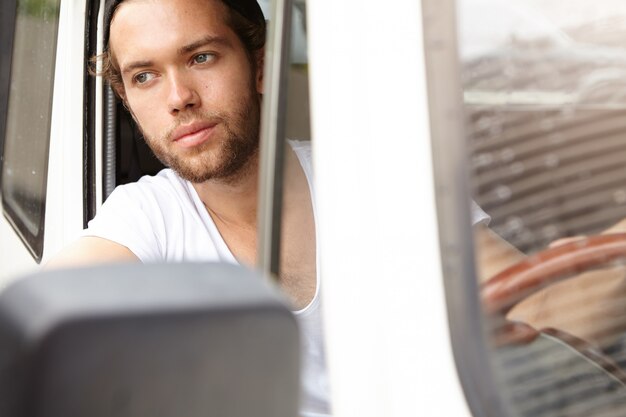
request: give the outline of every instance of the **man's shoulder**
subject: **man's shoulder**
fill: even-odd
[[[175,204],[180,204],[180,201],[191,202],[192,200],[187,182],[171,169],[165,168],[155,175],[145,175],[135,182],[119,185],[112,193],[107,200],[118,201],[131,201],[137,204],[142,205],[146,204],[150,205],[155,204],[159,206]]]
[[[144,175],[137,181],[117,186],[114,192],[119,190],[123,190],[130,193],[145,192],[160,192],[166,189],[173,190],[187,190],[186,181],[181,178],[176,172],[168,168],[161,169],[161,171],[154,175]]]
[[[169,168],[165,168],[154,175],[143,175],[140,179],[133,183],[125,184],[130,185],[134,184],[139,187],[159,186],[163,186],[184,187],[186,182],[179,176],[176,172]]]
[[[310,152],[311,150],[311,142],[312,141],[308,140],[289,139],[288,141],[292,148],[296,153],[301,152]]]
[[[307,140],[293,140],[289,139],[288,142],[293,150],[297,156],[301,164],[307,173],[312,170],[312,154],[311,141]]]

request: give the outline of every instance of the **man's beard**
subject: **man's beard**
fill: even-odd
[[[186,110],[185,116],[180,118],[175,125],[159,138],[151,138],[144,134],[145,139],[157,158],[165,165],[177,172],[180,177],[193,183],[200,183],[210,180],[219,180],[223,182],[231,183],[248,173],[246,169],[248,161],[258,153],[259,143],[260,101],[257,97],[252,95],[245,100],[240,107],[240,111],[229,116],[219,113],[208,113],[191,110]],[[172,141],[172,132],[180,125],[198,121],[209,121],[217,123],[214,129],[219,130],[212,132],[212,136],[206,142],[184,152],[174,152],[175,145]]]

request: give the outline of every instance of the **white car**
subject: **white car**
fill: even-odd
[[[288,137],[312,141],[315,173],[318,268],[323,275],[324,325],[333,415],[366,417],[419,416],[624,416],[626,397],[621,331],[626,331],[623,276],[613,274],[611,290],[587,285],[583,298],[569,298],[564,321],[585,321],[589,326],[615,329],[609,343],[588,348],[547,331],[533,341],[493,346],[490,330],[496,316],[502,320],[512,306],[482,307],[474,255],[487,249],[475,248],[469,212],[472,198],[487,207],[500,234],[530,253],[543,248],[549,241],[583,231],[595,233],[626,217],[626,187],[617,173],[625,158],[626,130],[615,116],[625,115],[623,107],[584,109],[552,102],[549,110],[535,98],[568,97],[566,92],[533,91],[520,102],[508,83],[513,72],[533,74],[526,59],[479,75],[491,79],[487,96],[472,90],[481,80],[469,82],[482,57],[496,50],[505,58],[520,42],[507,32],[518,33],[508,15],[491,48],[483,15],[498,22],[498,10],[487,3],[464,0],[462,9],[452,0],[394,0],[298,1],[279,0],[263,3],[271,27],[266,50],[266,89],[262,127],[262,193],[259,204],[259,277],[276,273],[275,254],[280,241],[272,226],[280,222],[281,144]],[[103,0],[19,0],[0,4],[0,188],[3,215],[0,219],[0,284],[8,289],[0,297],[0,335],[4,311],[29,310],[29,305],[9,301],[12,293],[19,300],[46,298],[46,291],[15,286],[77,237],[115,186],[161,169],[124,110],[101,79],[86,74],[90,58],[102,50]],[[562,278],[562,270],[620,262],[626,253],[622,234],[613,240],[568,246],[564,253],[544,252],[494,282],[520,299]],[[626,24],[617,2],[598,0],[616,11],[609,17],[590,14],[582,3],[575,1],[579,27],[590,27],[585,49],[597,33]],[[574,158],[594,157],[592,164],[563,164],[569,152],[553,153],[553,147],[535,145],[565,141],[553,112],[570,117],[567,129],[576,133]],[[556,195],[595,195],[597,184],[612,184],[602,207],[586,204],[574,207],[577,197],[546,208],[539,203]],[[569,10],[566,3],[519,0],[514,10],[543,12],[546,22]],[[593,317],[570,316],[571,304],[584,304],[606,289],[613,295],[612,303],[596,310]],[[2,366],[15,359],[0,337],[0,388],[10,385]],[[561,213],[575,214],[588,228],[565,227]],[[570,255],[553,273],[533,267]],[[593,140],[597,131],[606,132],[604,152],[597,153]],[[132,269],[147,283],[154,267]],[[524,176],[537,160],[541,163],[541,176]],[[98,292],[76,291],[97,305]],[[186,291],[159,287],[163,298]],[[473,31],[480,34],[481,47],[469,45]],[[277,397],[267,402],[292,405],[298,401]],[[472,50],[471,64],[459,50]],[[53,311],[34,308],[28,316],[37,320],[36,312]],[[558,79],[560,66],[547,68]],[[571,52],[571,43],[553,46]],[[457,18],[456,9],[473,11]],[[44,377],[51,368],[35,368]],[[173,415],[197,415],[176,409]],[[526,218],[541,226],[527,228]],[[293,361],[283,369],[292,376]],[[138,299],[121,297],[131,306]],[[529,290],[518,297],[516,287]],[[124,289],[124,280],[111,278]],[[58,288],[48,292],[62,298]],[[291,38],[292,47],[280,46]]]

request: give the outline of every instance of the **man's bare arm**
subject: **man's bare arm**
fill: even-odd
[[[474,229],[477,263],[478,271],[480,282],[483,282],[510,266],[515,264],[525,258],[525,255],[503,239],[485,225],[479,223]]]
[[[60,253],[52,258],[45,266],[46,269],[76,267],[107,263],[128,262],[140,262],[134,253],[124,246],[109,240],[97,237],[83,237],[64,248]]]

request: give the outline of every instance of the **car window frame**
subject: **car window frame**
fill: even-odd
[[[423,0],[423,11],[424,45],[433,166],[436,188],[436,200],[442,271],[445,291],[451,344],[460,382],[473,415],[477,417],[492,415],[506,417],[511,414],[502,397],[493,372],[486,340],[482,317],[482,308],[478,296],[479,292],[471,221],[469,177],[467,150],[465,145],[464,134],[460,64],[458,55],[456,5],[455,0]]]
[[[257,267],[269,277],[277,279],[279,271],[282,204],[283,198],[283,178],[285,151],[284,142],[286,130],[286,115],[291,33],[293,0],[276,0],[269,19],[270,23],[265,55],[263,108],[261,114],[259,191],[258,214],[258,248]]]
[[[96,77],[89,74],[92,66],[91,57],[96,56],[98,45],[98,28],[101,0],[87,0],[84,33],[84,53],[83,106],[83,221],[83,227],[87,228],[87,223],[95,216],[97,204],[96,191],[97,176],[96,171],[96,128],[97,102],[98,96]]]

